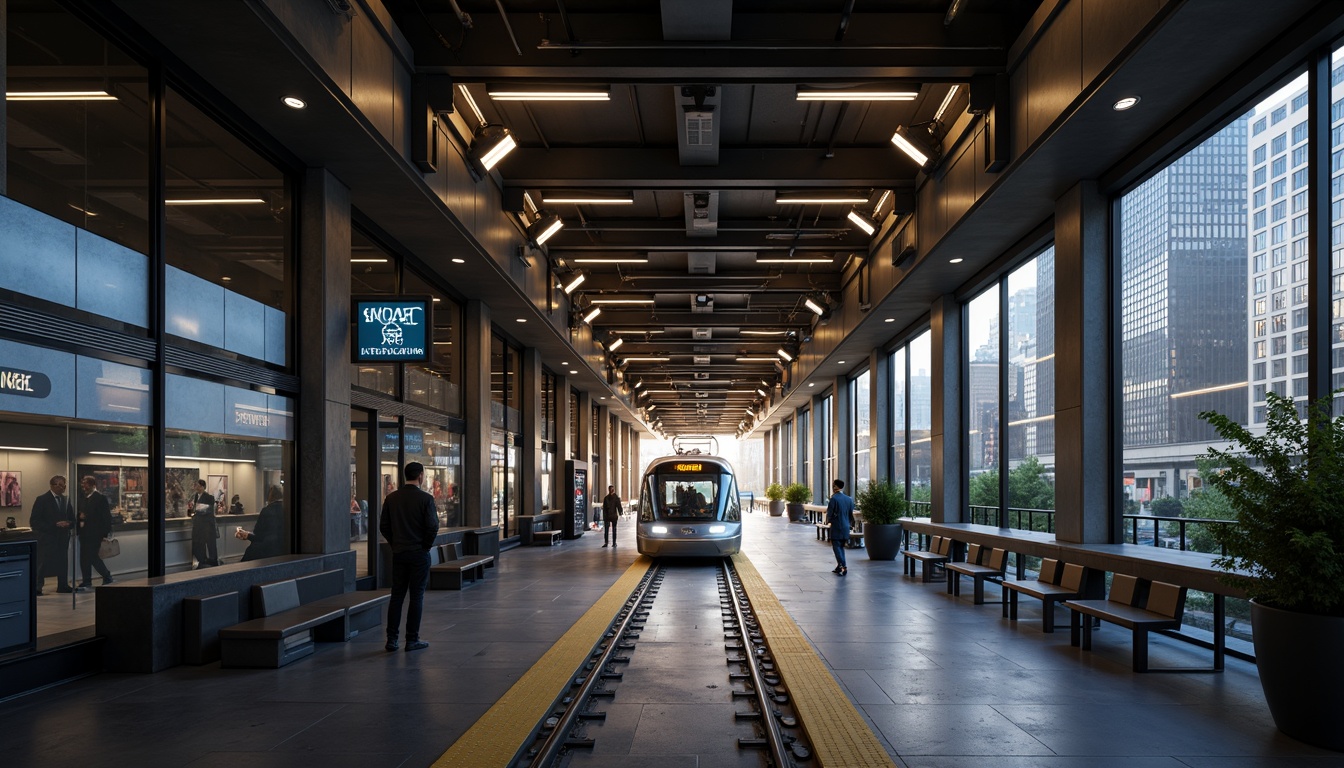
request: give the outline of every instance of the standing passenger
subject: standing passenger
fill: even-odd
[[[392,552],[392,592],[388,615],[386,651],[397,651],[402,606],[409,590],[410,598],[406,621],[406,652],[427,648],[428,643],[419,639],[424,594],[428,581],[430,564],[429,551],[433,546],[438,529],[438,516],[433,496],[420,488],[424,470],[420,462],[410,462],[404,468],[402,488],[389,494],[384,501],[379,527]]]
[[[829,536],[838,566],[831,572],[844,577],[847,571],[844,549],[847,543],[853,520],[854,504],[853,500],[842,492],[845,484],[843,480],[836,479],[833,483],[833,495],[829,501],[826,512],[826,519],[830,526]]]
[[[610,541],[612,549],[616,547],[617,529],[617,524],[621,510],[621,499],[617,493],[614,485],[609,485],[608,494],[603,498],[602,510],[604,525],[604,542],[603,547],[607,547],[608,533],[610,533]]]
[[[35,498],[30,517],[30,525],[37,537],[37,595],[41,596],[46,576],[53,575],[57,577],[59,593],[68,593],[73,590],[67,579],[69,542],[74,518],[72,507],[66,497],[67,481],[64,476],[56,475],[49,480],[50,491]]]
[[[199,478],[195,483],[195,491],[187,506],[192,515],[192,552],[197,564],[196,569],[219,565],[217,541],[218,534],[215,515],[215,497],[207,491],[207,482]]]

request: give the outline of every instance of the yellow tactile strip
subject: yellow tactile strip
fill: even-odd
[[[769,648],[820,766],[835,768],[866,768],[873,767],[894,768],[894,763],[808,641],[747,557],[740,553],[733,556],[733,562],[765,637]]]
[[[595,604],[465,733],[433,764],[435,768],[487,768],[507,766],[520,746],[587,658],[648,570],[651,560],[641,555]]]

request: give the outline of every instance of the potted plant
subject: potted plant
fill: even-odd
[[[784,499],[784,488],[779,482],[772,482],[765,490],[765,495],[769,501],[768,511],[770,516],[781,516],[784,512],[785,508]]]
[[[907,514],[908,502],[892,482],[885,480],[872,481],[856,495],[856,503],[863,520],[864,539],[869,558],[875,560],[894,560],[899,550],[901,535],[900,518]]]
[[[1212,536],[1227,552],[1214,563],[1229,571],[1224,581],[1243,589],[1251,599],[1253,640],[1262,687],[1276,726],[1287,735],[1317,746],[1344,752],[1344,729],[1339,728],[1339,715],[1344,706],[1344,576],[1344,416],[1330,418],[1332,395],[1311,403],[1305,424],[1300,418],[1294,401],[1267,393],[1267,421],[1263,437],[1223,415],[1211,412],[1200,413],[1233,448],[1225,452],[1211,448],[1204,457],[1220,469],[1205,480],[1223,494],[1236,512],[1238,524],[1211,528]]]
[[[812,500],[812,494],[810,489],[807,485],[794,482],[785,489],[784,494],[788,515],[790,522],[803,522],[806,518],[804,504]]]

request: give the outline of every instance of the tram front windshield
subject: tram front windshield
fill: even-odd
[[[717,518],[717,500],[719,496],[721,476],[717,474],[693,474],[680,473],[672,475],[653,475],[648,480],[649,486],[647,490],[651,497],[654,517],[658,519],[681,520],[705,520]]]

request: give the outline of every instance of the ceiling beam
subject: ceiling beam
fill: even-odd
[[[760,310],[728,311],[716,311],[712,313],[671,312],[647,306],[639,309],[616,309],[607,304],[602,312],[592,323],[595,328],[624,328],[647,327],[658,329],[677,327],[689,328],[730,326],[738,328],[772,330],[808,327],[814,315],[805,309],[797,312],[780,312],[778,317]],[[794,320],[788,320],[786,314],[794,314]]]
[[[681,166],[676,147],[656,148],[625,147],[541,148],[519,147],[499,167],[508,187],[582,189],[670,189],[679,190],[811,188],[913,188],[912,180],[919,169],[912,160],[891,146],[840,148],[828,159],[824,148],[721,147],[717,166]]]
[[[838,291],[841,287],[841,276],[835,272],[794,273],[768,272],[745,273],[725,272],[703,275],[664,271],[650,272],[631,270],[623,274],[608,272],[598,272],[585,268],[593,265],[574,265],[587,274],[579,293],[628,292],[653,293],[748,293],[781,292],[802,293],[812,291]],[[822,267],[827,265],[803,265]]]

